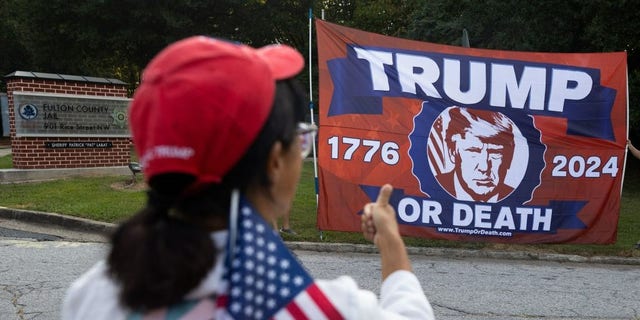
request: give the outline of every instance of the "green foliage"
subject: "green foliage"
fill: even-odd
[[[0,49],[1,62],[0,71],[4,74],[19,70],[98,76],[120,79],[130,84],[133,91],[139,82],[141,71],[155,54],[170,43],[192,35],[209,35],[239,41],[257,46],[278,42],[292,44],[302,51],[306,42],[307,4],[300,1],[217,1],[195,0],[170,1],[106,0],[33,0],[29,1],[5,0],[0,6],[0,23],[0,34],[3,45]],[[4,43],[13,44],[9,49]]]
[[[363,1],[357,1],[357,6],[354,11],[353,16],[352,25],[357,26],[365,30],[375,30],[376,33],[397,37],[402,37],[406,36],[408,26],[411,21],[407,17],[418,8],[419,2],[406,0],[369,0]]]
[[[338,24],[346,25],[355,27],[356,25],[352,24],[353,14],[356,7],[356,0],[323,0],[318,2],[320,7],[315,9],[319,9],[315,15],[319,18],[323,17],[322,16],[321,12],[324,11],[324,16],[326,20]],[[377,31],[367,30],[373,32]]]
[[[29,53],[22,43],[19,40],[16,19],[9,10],[10,4],[14,0],[4,0],[0,2],[0,77],[19,69],[30,69],[31,67]],[[6,91],[6,84],[4,81],[0,81],[0,92]]]

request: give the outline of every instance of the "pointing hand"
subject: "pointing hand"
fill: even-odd
[[[394,187],[386,183],[380,190],[377,200],[373,203],[369,203],[364,206],[364,212],[361,218],[361,226],[363,234],[366,240],[373,241],[376,245],[381,237],[385,237],[391,235],[399,236],[399,234],[395,211],[389,203],[389,200]]]

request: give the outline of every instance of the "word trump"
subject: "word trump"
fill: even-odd
[[[500,61],[468,61],[468,85],[468,89],[463,92],[462,60],[452,58],[383,51],[355,47],[356,58],[367,61],[374,91],[390,91],[390,78],[385,71],[385,66],[394,67],[397,72],[397,80],[403,93],[417,94],[417,86],[429,97],[442,98],[441,91],[435,86],[442,76],[442,92],[449,98],[460,104],[470,105],[479,103],[487,98],[488,91],[488,104],[495,107],[507,107],[507,97],[511,103],[511,108],[544,111],[563,112],[565,100],[580,101],[590,94],[595,81],[590,74],[583,70],[535,65],[524,66]],[[549,91],[547,97],[547,86]]]
[[[456,227],[470,227],[487,229],[529,231],[550,231],[553,210],[549,208],[521,207],[512,208],[507,206],[495,207],[489,205],[479,204],[453,203],[451,209],[446,211],[451,215],[444,218],[444,212],[440,202],[428,200],[419,201],[413,198],[404,198],[399,201],[397,210],[400,221],[407,224],[437,226],[446,225]]]

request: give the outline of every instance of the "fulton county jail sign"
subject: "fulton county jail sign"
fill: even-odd
[[[16,136],[49,137],[126,137],[130,136],[127,123],[127,109],[131,99],[115,97],[111,97],[23,92],[13,92],[15,115]]]

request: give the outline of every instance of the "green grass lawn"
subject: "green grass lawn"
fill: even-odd
[[[128,186],[131,177],[125,176],[101,177],[79,178],[33,183],[9,184],[0,184],[0,206],[21,209],[58,213],[107,222],[116,223],[130,216],[143,206],[145,201],[144,183]],[[625,175],[617,242],[611,245],[567,245],[563,244],[529,245],[514,245],[461,242],[405,237],[407,245],[419,247],[444,247],[473,249],[524,250],[574,254],[587,256],[598,255],[640,257],[640,250],[633,248],[640,239],[640,193],[640,161],[631,158],[629,167]],[[284,235],[285,240],[316,242],[357,243],[365,243],[360,233],[328,231],[320,232],[316,226],[316,199],[314,187],[313,162],[305,162],[300,182],[294,202],[291,217],[291,226],[299,234],[295,236]],[[11,160],[0,157],[0,168]]]
[[[0,157],[0,169],[9,169],[13,167],[12,162],[12,157],[11,155],[7,155],[7,156]]]

